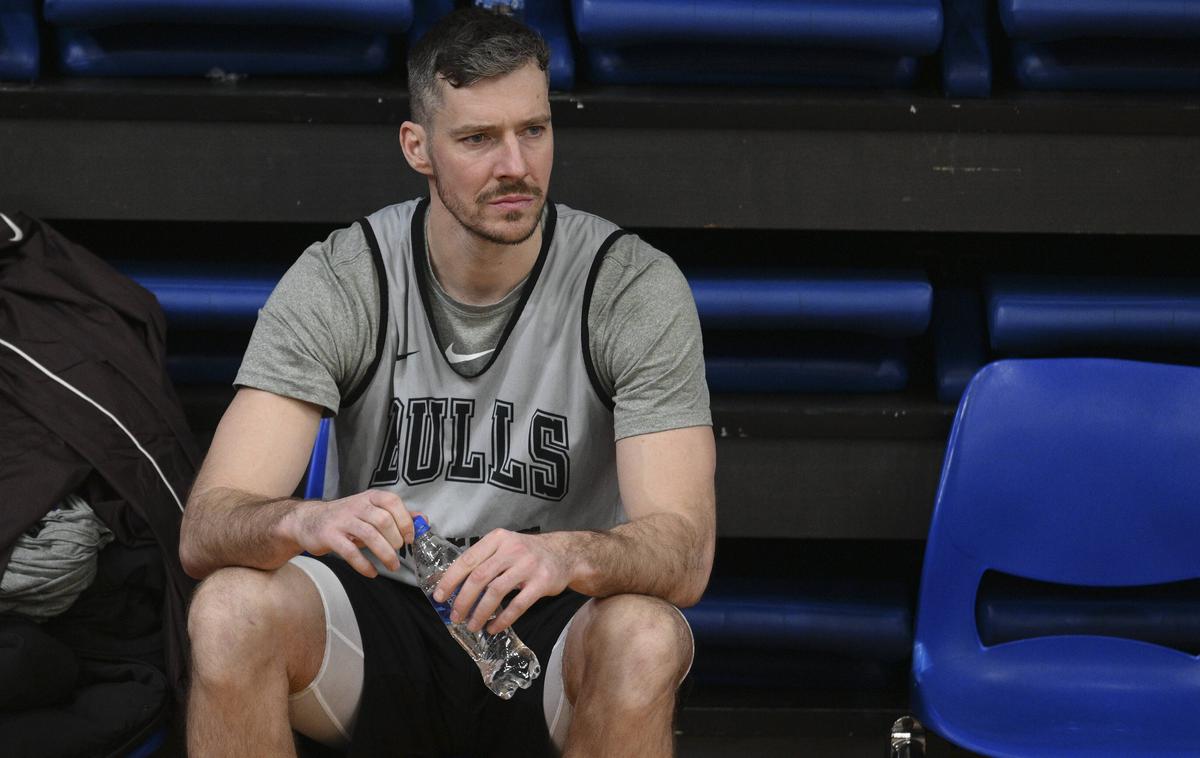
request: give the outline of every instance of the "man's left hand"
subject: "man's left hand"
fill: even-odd
[[[507,628],[540,598],[560,594],[570,583],[571,562],[560,533],[532,535],[496,529],[468,549],[453,563],[440,580],[434,595],[435,600],[442,602],[461,584],[452,610],[451,619],[454,623],[466,622],[469,630],[478,631],[487,624],[486,632],[496,634]],[[502,611],[500,606],[502,600],[515,590],[520,590]],[[493,614],[498,614],[495,619],[488,623]]]

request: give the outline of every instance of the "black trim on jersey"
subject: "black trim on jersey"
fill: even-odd
[[[370,248],[377,278],[379,299],[379,317],[375,353],[366,373],[360,382],[342,399],[341,408],[346,408],[352,405],[364,394],[378,367],[385,343],[388,324],[389,293],[387,275],[379,243],[369,222],[365,217],[356,222],[361,226]]]
[[[454,372],[458,373],[445,354],[445,348],[435,327],[427,272],[432,272],[432,265],[427,260],[424,221],[430,200],[426,197],[418,206],[412,218],[412,261],[428,325],[441,358]],[[459,374],[467,378],[475,378],[485,373],[494,363],[501,353],[536,285],[546,261],[555,231],[557,213],[553,202],[548,198],[545,205],[546,217],[542,232],[543,238],[538,257],[525,283],[520,297],[487,363],[476,374]]]
[[[628,232],[618,229],[610,234],[604,241],[598,249],[586,280],[582,309],[581,328],[581,343],[586,370],[592,387],[601,401],[610,411],[614,409],[614,401],[603,388],[595,368],[590,348],[590,339],[588,319],[594,286],[598,275],[601,263],[614,243]]]

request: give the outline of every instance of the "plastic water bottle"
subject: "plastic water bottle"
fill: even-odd
[[[448,541],[432,532],[425,518],[418,515],[414,520],[416,538],[412,546],[420,585],[452,636],[466,651],[479,667],[484,682],[496,695],[505,700],[511,699],[518,688],[525,689],[540,675],[541,667],[535,653],[522,642],[513,629],[509,628],[498,634],[491,634],[482,629],[477,632],[470,631],[465,623],[451,622],[450,615],[457,594],[457,590],[441,603],[434,600],[433,593],[443,574],[462,551]]]
[[[889,754],[890,758],[921,758],[925,757],[926,741],[926,735],[924,727],[913,716],[905,716],[896,720],[892,726]]]

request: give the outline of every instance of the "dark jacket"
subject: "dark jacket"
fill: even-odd
[[[182,508],[200,460],[179,402],[164,370],[165,320],[154,296],[45,224],[21,214],[9,213],[0,225],[0,571],[6,565],[14,540],[68,493],[78,490],[124,546],[134,548],[156,544],[165,573],[162,612],[167,680],[182,698],[187,657],[185,611],[193,583],[179,565],[178,546]],[[106,414],[38,369],[30,358],[113,414],[137,440],[137,444]]]

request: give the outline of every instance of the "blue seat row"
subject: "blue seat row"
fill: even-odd
[[[932,288],[923,274],[908,272],[791,273],[773,276],[761,274],[694,274],[690,278],[702,325],[711,330],[739,330],[735,340],[712,339],[706,360],[710,387],[717,392],[882,392],[903,390],[909,379],[906,339],[925,333],[932,309]],[[201,270],[180,271],[126,266],[125,272],[156,295],[172,324],[180,328],[243,329],[250,327],[274,286],[276,275],[258,272],[234,276]],[[229,381],[236,371],[237,356],[206,351],[172,355],[169,365],[176,380],[190,384]],[[747,338],[745,332],[762,333]]]
[[[769,329],[785,328],[853,332],[886,337],[909,337],[923,334],[930,320],[933,288],[922,274],[903,272],[790,273],[777,275],[724,273],[691,274],[688,278],[703,326],[710,328]],[[122,264],[121,269],[135,281],[155,294],[169,319],[179,323],[221,323],[252,324],[279,279],[276,274],[259,271],[231,275],[201,268],[182,270]]]
[[[1002,43],[1008,48],[1014,82],[1022,88],[1037,90],[1169,90],[1200,91],[1200,4],[1189,0],[1132,3],[1118,0],[999,0],[994,6],[986,0],[946,0],[947,36],[943,46],[944,84],[947,94],[958,97],[984,97],[990,93],[992,61],[989,48]],[[1004,40],[990,40],[992,7],[997,7]]]
[[[64,73],[85,76],[148,76],[374,74],[394,69],[398,56],[394,50],[394,37],[407,34],[410,43],[455,6],[454,0],[428,0],[415,4],[410,0],[252,0],[206,0],[198,3],[181,0],[51,0],[44,5],[44,20],[55,29],[58,65]],[[14,10],[0,10],[0,78],[31,79],[37,77],[36,3],[6,1]],[[570,90],[574,84],[574,54],[571,47],[565,6],[560,2],[530,2],[524,17],[546,38],[552,52],[551,87]]]
[[[940,52],[944,91],[954,97],[986,97],[993,88],[995,60],[1010,58],[1015,84],[1034,89],[1200,90],[1200,5],[1190,0],[1132,3],[1117,0],[753,0],[527,0],[522,13],[545,36],[552,50],[551,87],[570,90],[577,80],[572,25],[591,81],[603,84],[697,84],[907,88],[916,84],[922,60]],[[202,2],[135,0],[46,0],[44,17],[57,31],[58,63],[66,73],[91,76],[204,75],[213,70],[250,74],[376,73],[394,67],[393,36],[407,34],[410,42],[454,6],[453,0],[353,0],[206,0]],[[8,0],[0,6],[0,78],[29,79],[38,76],[37,5],[31,0]]]
[[[66,74],[86,76],[150,76],[371,74],[386,71],[394,65],[392,35],[402,33],[413,24],[414,8],[411,0],[357,0],[347,3],[324,0],[206,0],[198,3],[179,0],[50,0],[44,4],[44,19],[54,30],[58,66]]]
[[[993,275],[982,292],[963,289],[939,292],[935,313],[938,395],[944,402],[957,402],[972,375],[993,357],[1090,355],[1100,357],[1128,357],[1200,364],[1200,279],[1176,279]]]
[[[925,333],[933,315],[938,395],[944,402],[956,403],[970,377],[993,357],[1091,354],[1200,362],[1200,280],[1174,280],[993,276],[984,291],[939,288],[934,306],[934,290],[924,275],[907,272],[774,273],[698,272],[689,276],[702,324],[708,331],[707,368],[711,388],[724,392],[882,392],[903,390],[909,383],[909,340]],[[246,329],[252,324],[278,278],[273,273],[219,274],[200,270],[174,271],[132,268],[127,273],[156,294],[173,325],[184,328]],[[228,380],[236,367],[236,357],[209,354],[173,356],[177,377],[186,382]]]
[[[725,0],[671,0],[649,3],[636,0],[572,0],[575,29],[586,53],[591,81],[607,84],[756,84],[798,86],[903,88],[912,86],[916,79],[918,58],[936,53],[942,38],[942,10],[940,0],[860,0],[854,4],[829,0],[754,0],[748,3]]]
[[[40,73],[40,53],[39,32],[36,19],[36,0],[0,0],[0,80],[34,80]]]
[[[411,0],[355,0],[351,2],[338,2],[330,0],[206,0],[199,2],[193,0],[45,0],[43,13],[46,21],[54,26],[96,28],[128,24],[168,24],[275,25],[285,20],[289,25],[324,27],[359,31],[402,32],[408,29],[412,21],[413,7]]]

